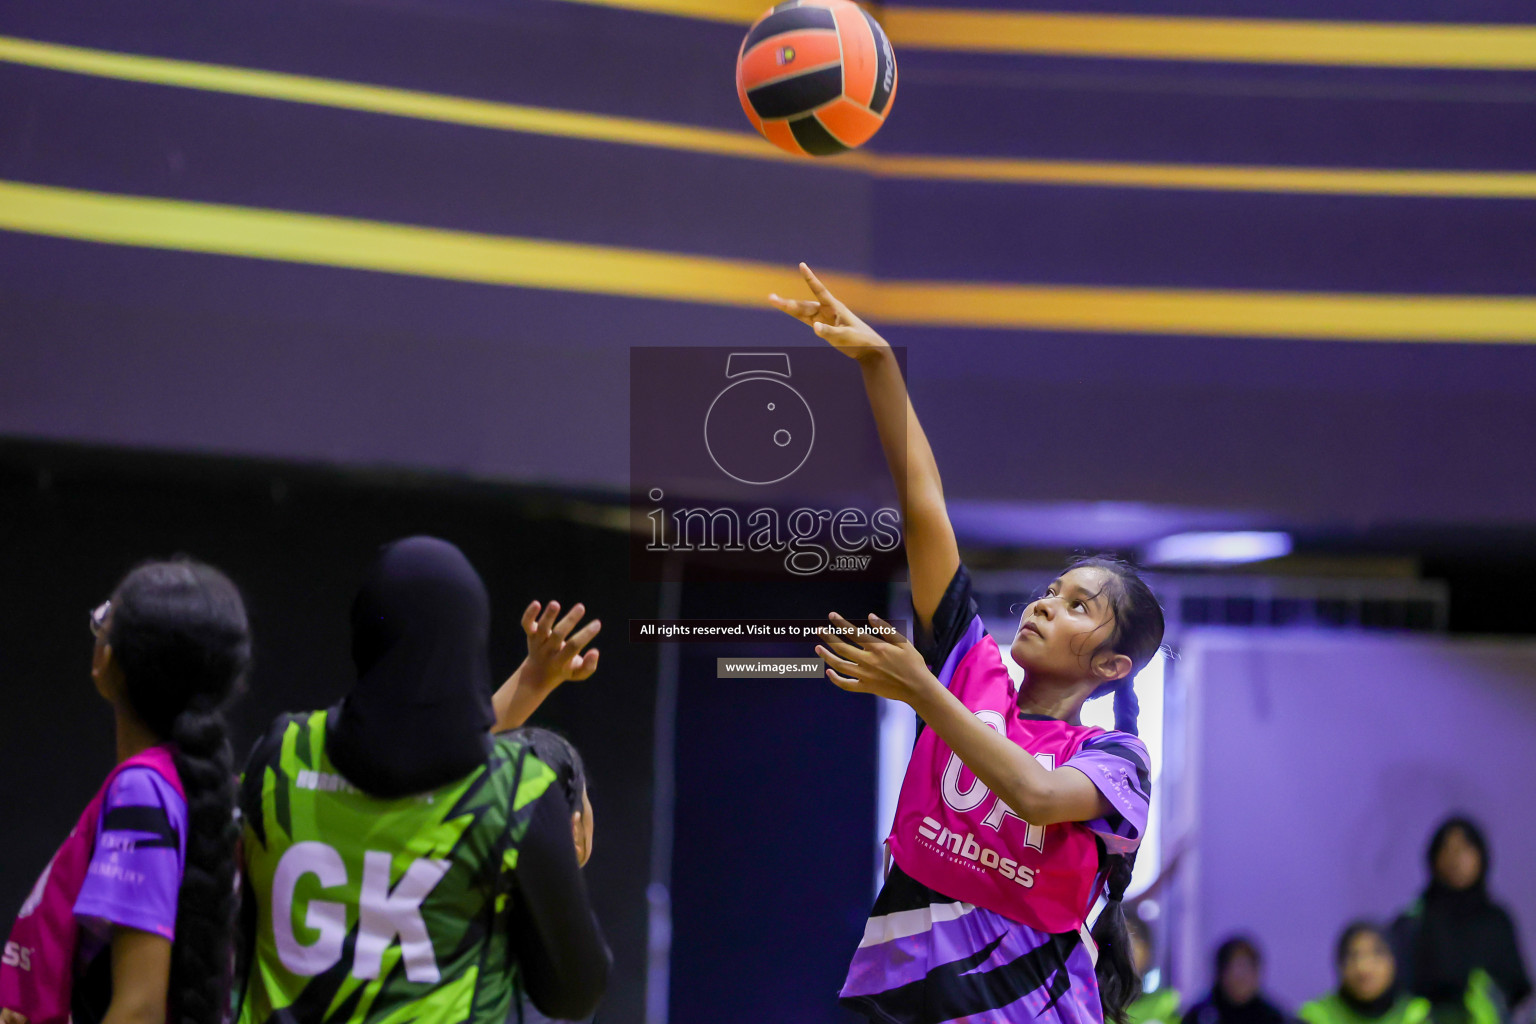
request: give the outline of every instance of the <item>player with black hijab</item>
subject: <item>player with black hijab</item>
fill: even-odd
[[[355,688],[332,709],[280,718],[251,754],[243,783],[244,851],[256,920],[239,1024],[356,1024],[381,1018],[502,1024],[518,982],[540,1010],[554,1017],[579,1018],[591,1013],[604,990],[610,959],[579,871],[568,804],[554,771],[519,740],[493,736],[492,685],[487,655],[489,600],[479,576],[456,547],[437,538],[411,537],[383,547],[352,607],[352,652],[359,676]]]

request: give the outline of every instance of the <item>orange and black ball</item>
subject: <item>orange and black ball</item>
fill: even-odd
[[[739,50],[736,73],[738,94],[749,120],[768,141],[796,155],[829,156],[860,146],[883,125],[894,98],[897,76],[893,49],[877,21],[850,0],[791,0],[773,7],[752,25]]]

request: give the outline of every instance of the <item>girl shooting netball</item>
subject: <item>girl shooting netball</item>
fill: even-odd
[[[770,299],[859,364],[886,455],[901,497],[917,638],[915,647],[871,614],[871,627],[850,635],[853,624],[833,613],[838,632],[816,649],[838,687],[907,702],[925,723],[909,761],[887,850],[892,863],[841,991],[841,1002],[874,1021],[902,1024],[954,1021],[994,1024],[1042,1020],[1096,1024],[1106,1015],[1118,1021],[1139,991],[1120,905],[1147,819],[1150,757],[1134,734],[1137,704],[1131,680],[1162,644],[1163,616],[1156,599],[1131,567],[1111,558],[1076,561],[1024,612],[1008,651],[1025,673],[1015,686],[996,642],[984,629],[945,505],[939,472],[888,343],[839,302],[804,264],[800,265],[815,300]],[[1087,698],[1114,693],[1117,730],[1109,732],[1080,724],[1080,710]],[[1085,922],[1101,892],[1108,899],[1091,936]]]

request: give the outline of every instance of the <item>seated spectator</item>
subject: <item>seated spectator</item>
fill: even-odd
[[[1287,1015],[1261,994],[1262,980],[1262,958],[1256,943],[1246,936],[1235,936],[1221,943],[1215,954],[1215,982],[1209,994],[1185,1010],[1183,1017],[1186,1024],[1286,1024]]]
[[[1521,956],[1513,921],[1505,909],[1491,899],[1487,891],[1489,855],[1485,836],[1475,823],[1461,816],[1445,820],[1432,836],[1426,856],[1432,879],[1421,897],[1396,920],[1391,933],[1404,989],[1429,999],[1435,1024],[1497,1024],[1530,995],[1532,988]]]
[[[1125,918],[1132,949],[1132,957],[1137,975],[1142,981],[1142,993],[1127,1009],[1127,1024],[1180,1024],[1179,1007],[1181,995],[1170,986],[1160,985],[1160,973],[1154,969],[1155,950],[1151,929],[1133,908],[1125,914]]]
[[[1335,964],[1338,974],[1338,987],[1334,992],[1305,1004],[1299,1014],[1305,1024],[1421,1024],[1429,1017],[1430,1005],[1427,1000],[1403,992],[1398,984],[1395,958],[1385,931],[1368,922],[1356,921],[1345,928],[1336,945]]]

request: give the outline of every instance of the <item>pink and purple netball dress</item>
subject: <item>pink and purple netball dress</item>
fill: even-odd
[[[187,808],[184,795],[169,749],[160,745],[133,756],[115,767],[44,871],[19,912],[0,961],[0,1006],[20,1013],[34,1024],[93,1024],[104,1016],[111,997],[110,941],[113,927],[128,927],[173,939],[178,897],[184,864]]]
[[[1105,856],[1134,852],[1144,832],[1148,813],[1149,759],[1145,746],[1134,736],[1018,712],[1018,692],[1003,663],[1001,649],[982,626],[967,570],[961,565],[933,615],[932,640],[919,646],[940,680],[982,721],[1010,738],[1049,769],[1069,767],[1082,771],[1103,793],[1114,812],[1102,819],[1038,827],[1023,821],[987,789],[931,729],[920,732],[903,783],[889,844],[893,865],[875,905],[839,996],[843,1004],[882,1024],[1010,1024],[1043,1020],[1072,1024],[1103,1024],[1092,945],[1084,923],[1102,887]]]

